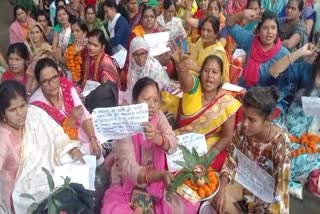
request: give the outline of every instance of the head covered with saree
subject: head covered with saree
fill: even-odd
[[[149,77],[153,79],[158,82],[160,89],[164,86],[164,84],[168,83],[169,79],[167,74],[157,59],[150,55],[150,50],[146,41],[141,37],[137,37],[132,40],[130,47],[129,59],[128,80],[128,89],[130,94],[136,82],[143,77]]]
[[[52,47],[49,45],[47,37],[45,32],[43,28],[40,23],[34,23],[34,24],[30,26],[29,33],[28,41],[27,45],[32,58],[34,59],[35,58],[36,59],[48,57],[52,55]],[[37,43],[39,43],[41,44],[37,46]],[[40,32],[40,36],[39,34]]]

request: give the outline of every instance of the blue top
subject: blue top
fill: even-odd
[[[120,16],[117,21],[116,25],[115,26],[115,36],[112,38],[110,38],[110,41],[112,48],[115,47],[120,44],[121,45],[126,49],[128,50],[128,41],[130,33],[130,28],[128,23],[126,19],[122,16]]]
[[[286,48],[282,46],[281,48],[272,59],[261,64],[259,70],[259,80],[256,86],[263,86],[261,87],[274,85],[280,89],[282,85],[280,85],[283,81],[280,80],[282,75],[277,78],[275,78],[270,74],[269,70],[271,65],[283,57],[290,53]],[[244,68],[250,55],[251,48],[254,37],[253,32],[244,29],[237,24],[233,26],[226,26],[229,33],[241,49],[245,50],[246,54],[246,59],[244,63]],[[287,108],[287,105],[282,103],[284,98],[287,97],[287,94],[283,94],[280,90],[279,109],[283,110]],[[242,76],[239,80],[239,85],[243,87],[248,89]]]
[[[307,89],[313,86],[313,82],[314,80],[312,78],[313,66],[312,64],[304,63],[295,63],[291,65],[284,71],[284,72],[280,74],[279,82],[280,88],[279,87],[280,93],[280,94],[285,96],[283,100],[282,110],[286,111],[295,96],[297,91],[301,89]]]

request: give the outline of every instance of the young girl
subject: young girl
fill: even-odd
[[[248,213],[289,213],[289,189],[288,182],[290,177],[289,152],[287,147],[289,140],[287,136],[280,127],[272,123],[272,113],[276,105],[276,101],[279,97],[275,88],[271,87],[255,87],[248,91],[244,98],[243,103],[244,109],[242,122],[238,127],[233,138],[232,146],[229,151],[229,158],[222,169],[220,178],[221,184],[220,189],[213,201],[213,205],[219,213],[223,213],[226,202],[230,202],[230,200],[225,200],[225,186],[234,178],[237,167],[237,163],[235,159],[235,148],[236,148],[270,174],[274,178],[275,184],[274,201],[271,203],[266,203],[248,191],[243,191],[243,198],[247,199],[246,204],[248,208]]]
[[[137,187],[142,187],[144,193],[154,198],[154,206],[153,210],[148,210],[147,213],[196,213],[198,208],[199,203],[194,205],[188,202],[177,195],[173,195],[171,202],[167,201],[165,197],[165,187],[170,184],[173,178],[171,174],[166,169],[166,154],[172,154],[176,151],[177,145],[177,139],[163,112],[159,109],[160,97],[158,84],[153,80],[147,77],[145,77],[137,81],[133,89],[132,96],[133,103],[147,103],[149,111],[149,122],[143,124],[145,139],[141,133],[135,135],[130,138],[117,141],[114,145],[111,154],[107,157],[114,161],[111,171],[112,183],[110,187],[106,192],[103,202],[103,207],[101,213],[105,214],[120,213],[133,213],[133,210],[137,211],[140,207],[130,206],[130,202],[134,192]]]

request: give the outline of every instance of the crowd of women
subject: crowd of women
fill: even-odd
[[[84,161],[83,155],[94,155],[111,181],[107,187],[95,190],[105,193],[102,197],[94,196],[96,213],[199,213],[205,205],[219,213],[236,213],[230,194],[237,194],[246,213],[289,213],[289,194],[302,199],[302,188],[308,183],[309,191],[319,198],[320,170],[320,118],[318,112],[310,115],[305,112],[304,97],[317,100],[320,94],[320,18],[320,1],[316,0],[176,0],[37,0],[11,0],[14,20],[9,29],[10,44],[5,55],[0,54],[0,136],[0,213],[25,213],[34,200],[24,194],[32,195],[36,201],[41,202],[50,194],[46,176],[42,171],[43,166],[52,174],[56,166],[76,161]],[[196,133],[205,135],[208,153],[220,152],[210,166],[220,174],[220,189],[213,199],[204,204],[191,202],[175,193],[170,198],[166,197],[166,189],[175,178],[167,169],[166,156],[175,153],[178,143],[176,136],[187,133]],[[144,132],[122,139],[113,141],[111,152],[96,137],[91,114],[94,108],[135,104],[148,103],[149,122],[141,124]],[[275,185],[272,202],[268,204],[247,190],[237,191],[234,182],[237,166],[235,147],[274,178]],[[169,32],[169,51],[154,57],[144,36],[160,32]],[[152,207],[146,207],[131,202],[136,194],[152,198]],[[85,97],[81,93],[90,80],[102,84]],[[123,67],[113,57],[120,48],[126,49],[127,55]],[[225,82],[241,86],[243,90],[236,93],[224,86]],[[233,57],[242,48],[242,55]]]

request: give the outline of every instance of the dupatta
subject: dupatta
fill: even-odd
[[[60,110],[55,107],[51,105],[49,105],[42,101],[35,101],[31,103],[36,106],[37,106],[47,112],[58,124],[62,126],[63,123],[68,116],[71,115],[74,104],[71,93],[71,88],[75,85],[67,79],[61,77],[60,80],[60,86],[62,91],[62,95],[65,111],[66,114],[63,114]]]
[[[144,139],[143,135],[139,133],[132,137],[132,142],[134,146],[136,158],[137,162],[142,166],[141,153],[141,148],[152,150],[153,162],[153,166],[155,170],[161,171],[166,169],[166,154],[161,148],[157,147],[154,143]],[[171,209],[166,202],[164,196],[165,186],[163,180],[158,182],[154,182],[147,185],[146,189],[148,193],[155,197],[155,213],[173,214]],[[126,178],[123,185],[123,190],[125,194],[130,198],[133,190],[135,186],[133,182],[128,178]],[[156,115],[150,121],[153,125],[158,126],[158,119]]]

